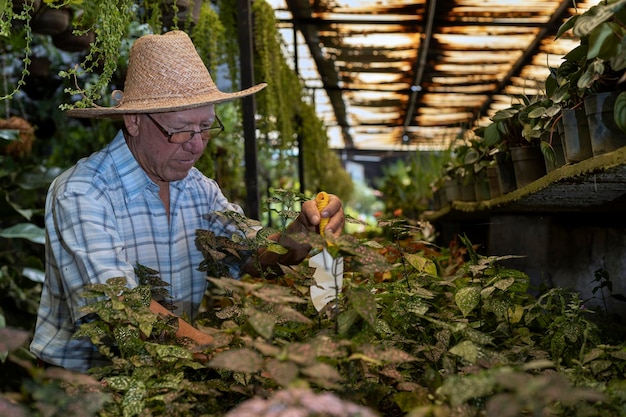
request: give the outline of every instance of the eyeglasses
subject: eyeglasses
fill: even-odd
[[[174,132],[170,132],[167,130],[156,120],[151,115],[146,113],[147,116],[167,138],[170,143],[181,144],[190,141],[196,134],[200,134],[203,141],[206,141],[216,137],[225,130],[224,126],[219,118],[215,115],[215,121],[211,127],[203,128],[198,131],[191,130],[187,130]]]

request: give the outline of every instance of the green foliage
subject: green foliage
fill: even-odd
[[[393,164],[383,169],[383,176],[378,180],[377,187],[382,192],[385,210],[388,215],[399,209],[405,217],[412,219],[419,219],[419,214],[427,209],[429,200],[433,193],[433,185],[440,176],[443,167],[449,164],[452,158],[451,151],[441,151],[439,152],[418,152],[411,154],[407,160],[399,160]]]
[[[98,415],[110,397],[103,390],[100,382],[90,376],[57,368],[42,368],[36,366],[27,348],[31,336],[28,331],[11,328],[0,328],[0,351],[2,355],[0,367],[0,414],[4,416],[21,417],[41,417],[53,415],[79,416],[86,417]]]
[[[60,171],[55,168],[47,168],[32,161],[32,156],[15,157],[3,154],[3,139],[0,139],[0,198],[3,202],[0,206],[0,327],[11,326],[27,329],[34,327],[34,319],[37,309],[44,267],[43,245],[45,240],[43,225],[43,209],[45,193],[51,181]]]
[[[0,403],[10,397],[19,410],[35,410],[44,405],[66,413],[72,403],[82,405],[86,415],[113,416],[164,415],[225,415],[246,400],[298,388],[315,392],[330,391],[344,400],[368,407],[383,416],[475,416],[484,415],[623,416],[626,358],[624,340],[608,330],[608,315],[584,307],[577,294],[558,287],[532,294],[526,274],[500,265],[511,256],[482,256],[464,235],[448,248],[438,248],[423,240],[421,227],[399,220],[380,222],[388,237],[361,238],[345,235],[328,242],[316,234],[296,234],[295,239],[311,244],[314,253],[325,247],[334,256],[344,257],[344,283],[336,302],[317,313],[310,300],[310,286],[315,285],[312,268],[306,263],[283,269],[284,275],[272,279],[232,278],[215,268],[225,256],[242,257],[269,243],[266,237],[276,229],[264,229],[256,222],[234,215],[226,217],[242,229],[259,228],[257,237],[244,237],[231,241],[198,231],[198,245],[204,254],[209,284],[203,308],[194,325],[214,337],[211,345],[198,347],[176,336],[178,320],[152,313],[148,307],[153,299],[168,305],[167,288],[156,271],[138,265],[136,270],[141,286],[130,289],[122,277],[86,288],[84,295],[93,301],[83,310],[93,319],[81,326],[76,337],[89,337],[111,364],[89,370],[100,385],[64,372],[51,381],[53,369],[36,368],[29,354],[22,349],[26,336],[0,334],[4,390]],[[293,218],[292,207],[303,196],[285,193],[282,217]],[[609,290],[608,275],[598,271],[592,285]],[[620,321],[612,329],[624,330]],[[280,245],[270,248],[280,252]]]

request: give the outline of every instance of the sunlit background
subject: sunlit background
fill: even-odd
[[[284,44],[283,52],[300,77],[315,104],[318,115],[327,125],[331,148],[357,152],[376,151],[440,150],[446,148],[469,127],[486,123],[496,110],[511,105],[514,95],[523,94],[530,97],[540,95],[549,66],[558,67],[562,56],[578,44],[569,34],[555,41],[556,30],[567,18],[594,5],[597,1],[545,0],[357,0],[347,1],[267,0],[274,8]]]

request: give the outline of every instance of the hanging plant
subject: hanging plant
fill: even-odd
[[[199,52],[202,59],[211,74],[216,74],[219,66],[226,62],[225,56],[227,52],[223,46],[226,41],[226,30],[220,19],[218,14],[209,3],[203,3],[201,6],[197,24],[192,28],[190,36]]]
[[[286,64],[282,51],[280,36],[276,29],[276,21],[273,8],[264,0],[254,0],[252,7],[254,22],[255,68],[259,80],[268,81],[267,91],[259,99],[259,108],[263,110],[263,114],[267,115],[268,131],[277,130],[281,139],[277,145],[282,149],[291,148],[293,144],[294,128],[294,103],[300,98],[300,94],[293,93],[302,91],[296,76]]]
[[[35,0],[25,0],[22,4],[20,9],[14,7],[13,1],[5,0],[4,6],[4,10],[0,15],[0,44],[3,50],[13,50],[22,51],[23,55],[22,62],[23,66],[18,80],[11,91],[4,91],[4,95],[0,96],[0,101],[12,98],[25,84],[26,77],[30,74],[29,69],[32,54],[31,45],[33,40],[32,31],[30,25],[33,16],[36,10],[35,5],[39,6],[40,3]],[[20,29],[23,34],[20,38],[24,40],[24,44],[16,48],[6,47],[11,44],[12,32],[14,26]]]
[[[22,158],[30,154],[35,138],[35,130],[33,127],[28,121],[21,117],[13,116],[6,120],[0,118],[0,139],[3,139],[2,143],[7,143],[6,146],[0,147],[0,154],[4,155],[8,155],[16,159]]]
[[[61,77],[76,80],[80,78],[86,73],[92,73],[99,72],[99,77],[92,83],[83,88],[76,84],[74,88],[66,88],[65,92],[72,95],[81,95],[81,99],[74,103],[61,105],[62,110],[77,108],[93,107],[96,101],[102,98],[102,92],[106,90],[118,66],[118,58],[123,39],[127,36],[128,30],[136,16],[136,6],[132,0],[97,0],[84,3],[83,14],[77,23],[77,28],[73,33],[77,35],[83,35],[90,31],[95,32],[95,39],[88,54],[80,65],[69,70],[60,72]]]
[[[238,13],[237,2],[232,0],[217,0],[217,7],[220,20],[224,29],[224,37],[222,45],[224,54],[224,62],[226,63],[230,80],[233,87],[239,86],[240,55],[238,39]]]

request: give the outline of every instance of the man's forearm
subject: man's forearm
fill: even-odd
[[[178,330],[176,334],[177,337],[188,338],[194,341],[198,345],[205,345],[213,343],[214,341],[213,337],[199,330],[178,316]],[[154,300],[151,300],[150,309],[153,313],[171,316],[175,316],[173,313]]]

